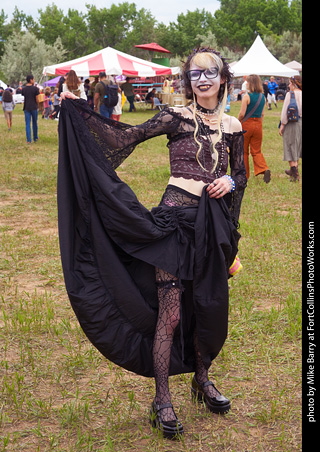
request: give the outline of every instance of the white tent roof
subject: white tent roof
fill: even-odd
[[[135,77],[150,77],[160,75],[168,75],[180,73],[179,67],[171,68],[137,58],[114,49],[110,47],[107,47],[98,51],[80,58],[54,65],[43,67],[43,75],[63,75],[72,69],[75,71],[78,77],[92,75],[98,75],[102,70],[108,75],[123,75]]]
[[[245,55],[236,64],[232,65],[232,72],[234,73],[234,77],[239,77],[245,75],[255,74],[265,76],[275,76],[290,77],[295,75],[299,75],[299,71],[289,68],[278,61],[271,53],[264,44],[259,35]]]
[[[7,88],[7,84],[5,83],[1,80],[0,81],[0,86],[4,87],[2,88]]]
[[[302,71],[302,64],[294,60],[292,61],[287,63],[284,65],[290,68],[293,69],[300,71]]]

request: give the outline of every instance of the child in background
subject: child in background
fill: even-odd
[[[44,108],[44,119],[49,119],[49,117],[51,110],[50,104],[51,98],[50,99],[51,90],[48,86],[45,90],[44,96],[44,100],[43,104]]]
[[[122,113],[122,104],[123,106],[122,99],[122,91],[120,87],[118,87],[118,102],[114,108],[112,113],[111,118],[112,119],[116,121],[119,121]]]
[[[43,90],[44,89],[40,89],[40,92],[38,96],[38,110],[39,114],[41,114],[43,120],[44,116],[44,107],[43,105],[45,96]]]
[[[58,115],[60,110],[60,99],[61,99],[58,94],[58,90],[57,86],[54,90],[53,97],[53,106],[54,110],[50,116],[51,119],[58,119]]]

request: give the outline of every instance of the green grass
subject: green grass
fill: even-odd
[[[301,183],[290,183],[284,172],[288,164],[282,161],[282,140],[277,129],[282,103],[277,110],[267,111],[264,123],[263,153],[272,173],[272,180],[267,186],[260,177],[250,177],[244,198],[240,220],[242,237],[239,254],[245,270],[230,281],[230,313],[228,338],[222,351],[211,367],[210,374],[224,394],[232,399],[232,410],[224,417],[214,416],[190,402],[190,375],[174,376],[170,381],[174,405],[186,432],[181,442],[172,442],[165,440],[152,431],[148,422],[148,410],[154,395],[154,381],[126,371],[103,358],[84,336],[71,308],[65,291],[60,260],[57,228],[56,185],[58,151],[57,122],[39,119],[39,143],[26,145],[23,111],[19,104],[14,111],[12,131],[8,133],[3,115],[0,120],[1,145],[0,160],[0,451],[35,452],[110,452],[200,451],[233,452],[295,452],[301,449]],[[169,177],[168,154],[165,137],[159,137],[141,144],[119,169],[120,176],[129,183],[143,203],[150,208],[158,203]],[[137,124],[153,116],[151,111],[130,113],[126,110],[122,116],[123,122]],[[230,113],[236,116],[241,104],[233,102]]]

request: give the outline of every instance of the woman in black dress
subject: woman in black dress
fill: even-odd
[[[142,375],[155,378],[156,392],[150,412],[150,422],[168,438],[176,438],[184,432],[173,409],[169,388],[169,375],[194,372],[191,390],[193,397],[204,402],[213,413],[226,413],[230,408],[230,401],[219,392],[208,378],[208,369],[222,347],[227,335],[229,268],[236,257],[239,235],[237,228],[242,198],[247,183],[243,157],[243,134],[239,120],[224,113],[231,76],[228,65],[219,53],[209,48],[197,48],[190,54],[184,68],[185,96],[191,101],[189,106],[164,109],[144,124],[132,126],[103,118],[89,109],[86,104],[70,93],[64,93],[59,128],[58,212],[61,255],[68,295],[83,330],[94,345],[109,359],[123,367]],[[118,178],[115,170],[140,142],[167,133],[171,175],[160,204],[150,211],[141,205],[130,188]],[[231,173],[226,175],[230,163]]]

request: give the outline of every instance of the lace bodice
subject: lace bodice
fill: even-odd
[[[201,167],[196,159],[198,146],[193,137],[195,126],[193,119],[186,117],[170,108],[166,108],[144,123],[134,126],[104,118],[94,112],[82,100],[74,101],[67,100],[68,110],[77,109],[87,124],[90,134],[94,139],[100,150],[93,150],[98,158],[101,151],[115,170],[131,153],[138,144],[151,138],[165,134],[167,135],[170,160],[171,175],[188,179],[201,180],[206,183],[210,183],[216,178],[225,175],[230,163],[230,174],[234,181],[236,190],[243,192],[247,182],[243,156],[243,132],[229,133],[223,133],[221,139],[216,145],[219,157],[217,166],[214,173],[211,172],[213,164],[208,141],[205,136],[199,136],[198,140],[202,142],[203,148],[199,156],[200,161],[205,170]],[[213,134],[218,132],[204,125],[207,134]],[[84,140],[86,135],[82,130]]]
[[[245,188],[246,184],[246,178],[243,160],[243,133],[241,132],[231,134],[223,132],[221,140],[215,145],[219,156],[217,165],[214,172],[212,172],[213,166],[213,162],[210,149],[210,143],[205,135],[199,135],[198,140],[203,145],[199,157],[202,167],[198,163],[196,156],[198,149],[198,144],[194,141],[193,131],[169,135],[169,140],[168,145],[170,153],[170,161],[171,175],[175,177],[182,177],[186,179],[192,179],[209,183],[215,179],[223,176],[227,173],[230,162],[230,170],[232,178],[234,179],[236,188]],[[219,132],[216,130],[210,130],[208,126],[207,133],[214,134]]]

